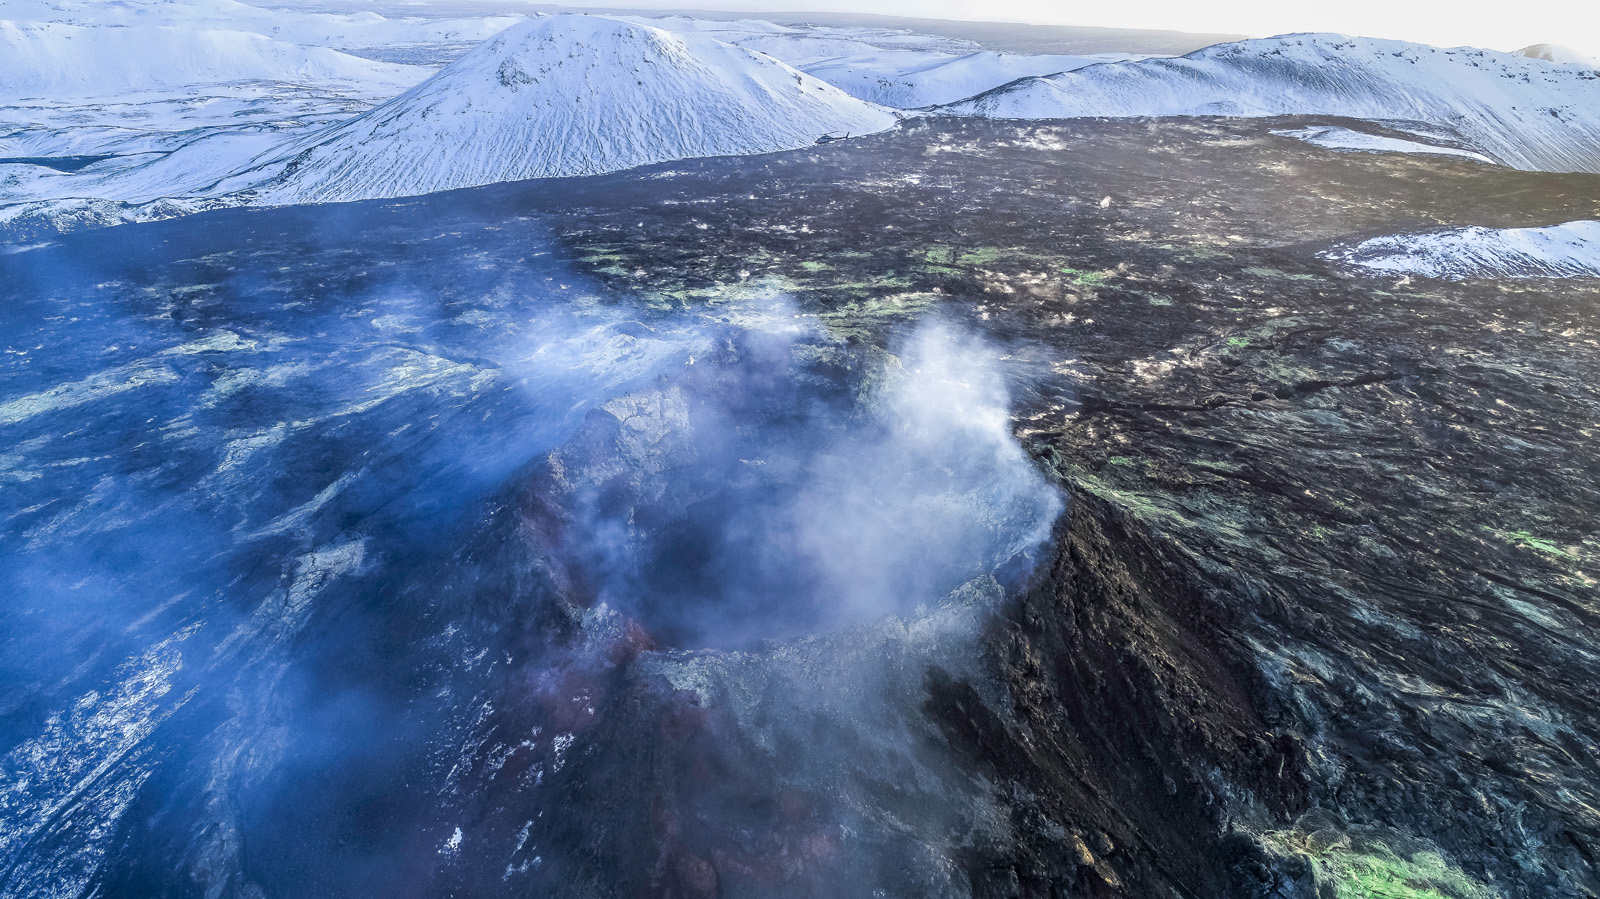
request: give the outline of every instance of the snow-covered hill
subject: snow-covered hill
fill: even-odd
[[[1389,275],[1412,275],[1448,279],[1497,278],[1600,277],[1600,221],[1578,221],[1542,228],[1498,228],[1470,227],[1422,233],[1385,235],[1325,254],[1330,259],[1375,273]]]
[[[417,87],[348,122],[299,139],[219,184],[218,190],[250,189],[256,202],[293,203],[397,197],[510,180],[602,173],[679,158],[757,153],[805,146],[830,133],[860,134],[886,129],[896,122],[894,113],[857,99],[766,56],[697,35],[673,34],[639,24],[599,16],[565,15],[535,19],[497,35]]]
[[[1127,117],[1200,115],[1251,116],[1314,114],[1399,123],[1414,122],[1444,129],[1469,147],[1507,165],[1530,170],[1600,172],[1600,73],[1504,53],[1471,49],[1443,49],[1396,41],[1315,34],[1295,35],[1217,45],[1183,57],[1103,64],[1057,75],[1024,79],[937,110],[948,114],[1019,118]]]
[[[253,33],[168,26],[99,27],[52,23],[0,21],[0,100],[45,99],[53,102],[68,98],[123,96],[134,91],[165,90],[242,81],[284,82],[303,86],[363,88],[394,92],[415,84],[428,73],[411,67],[375,62],[327,49],[273,40]]]

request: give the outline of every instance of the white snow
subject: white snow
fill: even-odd
[[[1413,275],[1454,280],[1484,278],[1600,277],[1600,221],[1585,220],[1539,228],[1505,228],[1465,227],[1439,231],[1381,236],[1324,254],[1331,260],[1386,275]]]
[[[1021,80],[938,110],[942,113],[1028,119],[1097,117],[1330,115],[1387,123],[1416,123],[1445,130],[1459,142],[1503,164],[1527,170],[1600,172],[1600,73],[1504,53],[1466,48],[1444,49],[1403,42],[1312,33],[1215,45],[1187,56],[1095,65],[1072,72]]]
[[[1337,126],[1312,126],[1302,129],[1272,131],[1277,135],[1294,138],[1311,144],[1329,149],[1365,152],[1389,152],[1462,157],[1485,163],[1494,164],[1492,160],[1479,153],[1451,147],[1444,147],[1417,141],[1369,134]]]
[[[829,133],[861,134],[884,130],[897,122],[894,113],[857,99],[766,56],[697,35],[671,33],[635,23],[600,16],[564,15],[531,20],[497,35],[416,88],[339,126],[296,140],[223,184],[224,191],[252,189],[257,202],[279,204],[406,196],[502,181],[602,173],[680,158],[757,153],[807,146]]]

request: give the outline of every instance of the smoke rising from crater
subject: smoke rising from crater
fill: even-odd
[[[552,461],[552,490],[545,498],[568,521],[560,548],[592,590],[580,603],[603,603],[637,617],[672,646],[733,646],[817,631],[928,607],[965,582],[1005,567],[1024,568],[1027,554],[1045,538],[1061,502],[1011,436],[1006,388],[990,347],[947,324],[933,323],[903,334],[886,352],[831,343],[821,331],[754,329],[725,335],[720,353],[669,384],[613,402],[593,417],[577,440]]]

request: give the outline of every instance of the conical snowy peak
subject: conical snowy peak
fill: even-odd
[[[1506,165],[1533,170],[1600,172],[1600,75],[1574,66],[1557,66],[1518,55],[1468,48],[1445,49],[1404,42],[1324,34],[1301,34],[1215,45],[1184,57],[1098,65],[1071,72],[1021,80],[937,110],[944,113],[1012,118],[1323,115],[1427,125]]]
[[[869,133],[893,126],[895,115],[765,56],[697,35],[674,34],[643,25],[598,16],[566,15],[538,18],[503,31],[417,87],[357,118],[302,140],[255,167],[244,178],[260,183],[258,200],[277,204],[407,196],[503,181],[600,173],[681,158],[758,153],[804,146],[831,132]]]

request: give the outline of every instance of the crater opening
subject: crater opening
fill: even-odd
[[[892,615],[912,615],[936,607],[974,578],[994,576],[1015,585],[1031,570],[1034,550],[1046,539],[1062,502],[1010,433],[1006,385],[991,348],[945,324],[924,325],[892,342],[891,351],[840,342],[790,316],[776,324],[719,333],[712,356],[593,411],[571,440],[537,464],[520,501],[521,527],[567,603],[586,608],[603,605],[637,620],[659,644],[677,648],[742,648]]]

